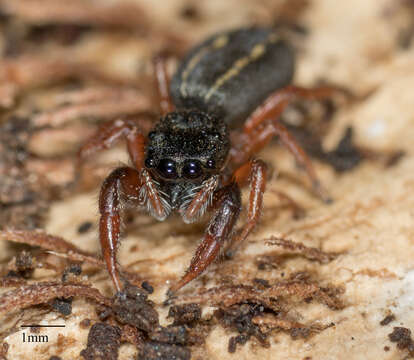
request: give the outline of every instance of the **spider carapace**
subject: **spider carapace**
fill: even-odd
[[[95,152],[109,147],[118,139],[125,138],[132,166],[117,168],[107,177],[102,186],[99,200],[100,222],[100,240],[104,259],[116,289],[121,292],[122,286],[116,259],[121,227],[121,211],[124,204],[136,206],[149,212],[154,218],[163,221],[174,211],[179,213],[185,223],[195,222],[206,212],[212,213],[206,231],[184,276],[169,289],[170,295],[197,277],[223,252],[230,256],[241,242],[247,238],[259,220],[267,178],[267,168],[264,162],[254,156],[276,136],[291,151],[299,164],[303,166],[312,182],[314,189],[324,200],[328,199],[307,156],[279,120],[281,114],[290,101],[296,97],[311,98],[322,98],[332,95],[333,88],[326,87],[307,89],[290,85],[294,70],[294,55],[287,42],[274,30],[267,28],[251,27],[216,34],[193,48],[184,59],[170,82],[162,58],[155,58],[154,66],[162,116],[159,122],[148,132],[148,120],[138,115],[134,118],[118,119],[107,123],[80,149],[79,156],[81,160]],[[234,230],[241,208],[240,188],[250,184],[247,220],[237,234]]]

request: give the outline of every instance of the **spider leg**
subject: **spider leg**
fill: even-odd
[[[339,88],[325,86],[310,89],[291,85],[276,91],[268,96],[264,103],[257,108],[249,117],[246,121],[244,127],[244,132],[248,133],[268,119],[278,119],[290,102],[298,97],[306,99],[323,99],[328,98],[341,91]]]
[[[153,124],[149,119],[142,117],[138,118],[133,118],[117,119],[107,122],[100,126],[94,135],[88,140],[85,143],[78,152],[78,163],[82,163],[84,159],[96,153],[105,149],[108,149],[121,139],[126,137],[128,151],[134,164],[138,168],[140,164],[136,164],[137,159],[135,159],[135,155],[139,149],[143,147],[144,139],[145,139],[143,134],[149,131]]]
[[[121,231],[121,212],[123,203],[127,202],[131,204],[142,206],[146,205],[153,216],[159,220],[163,220],[169,214],[169,209],[162,200],[147,170],[144,169],[140,171],[130,167],[122,167],[114,170],[105,180],[101,188],[99,200],[100,221],[99,230],[99,234],[102,252],[108,271],[117,291],[121,291],[121,286],[116,259],[116,255]]]
[[[99,199],[99,209],[100,213],[99,234],[102,252],[110,276],[118,292],[122,290],[116,258],[117,251],[121,230],[121,214],[122,200],[125,198],[132,200],[138,200],[140,189],[142,185],[140,174],[137,170],[129,167],[117,168],[107,177],[102,186]]]
[[[232,257],[240,244],[245,240],[255,227],[260,219],[263,202],[263,195],[265,191],[267,178],[267,166],[262,160],[252,160],[242,166],[234,173],[233,178],[240,187],[250,182],[250,191],[247,221],[239,233],[233,237],[225,252],[226,257]]]
[[[96,136],[79,151],[80,160],[85,156],[104,148],[111,146],[114,142],[123,136],[126,137],[128,151],[135,168],[123,167],[116,169],[106,178],[102,185],[99,200],[100,219],[99,234],[103,256],[107,266],[108,271],[117,290],[122,291],[116,261],[116,255],[121,229],[121,210],[123,201],[127,201],[141,206],[146,205],[151,214],[159,220],[166,219],[169,211],[149,173],[144,167],[145,147],[145,139],[135,122],[118,120],[104,125],[103,131],[98,132]]]
[[[333,94],[337,89],[328,87],[324,87],[315,89],[306,89],[293,86],[289,86],[270,95],[266,101],[253,112],[246,122],[242,132],[237,140],[232,142],[237,145],[232,148],[230,153],[231,159],[230,163],[238,164],[242,164],[249,160],[253,155],[263,149],[270,141],[273,137],[278,136],[280,140],[294,156],[296,160],[305,170],[312,183],[314,190],[323,201],[329,203],[331,200],[327,192],[322,185],[318,177],[310,159],[306,153],[289,132],[279,121],[279,117],[291,100],[298,96],[306,98],[324,98]]]
[[[207,267],[216,259],[220,252],[221,247],[230,236],[238,218],[241,208],[241,204],[240,191],[238,186],[234,181],[228,185],[216,191],[214,195],[213,206],[215,210],[202,241],[199,245],[191,262],[185,274],[177,283],[172,286],[168,292],[168,296],[172,296],[177,291],[189,282],[197,277],[206,270]]]
[[[158,56],[153,59],[154,73],[157,84],[157,90],[160,101],[161,112],[163,116],[173,111],[175,107],[171,99],[169,91],[169,80],[168,73],[166,67],[166,63],[165,58],[161,56]]]

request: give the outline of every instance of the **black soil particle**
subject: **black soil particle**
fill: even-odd
[[[62,275],[62,282],[66,282],[70,280],[72,278],[70,277],[76,276],[74,277],[81,275],[82,271],[81,265],[79,264],[72,264],[66,268],[65,269]]]
[[[48,359],[51,360],[62,360],[62,358],[58,356],[52,356]]]
[[[175,344],[184,345],[189,342],[189,335],[187,331],[185,326],[181,325],[177,326],[173,325],[166,327],[161,327],[155,331],[149,334],[150,339],[154,341],[171,344]]]
[[[154,292],[154,288],[146,281],[144,281],[143,283],[142,281],[141,287],[145,290],[150,294],[152,294]]]
[[[249,336],[247,335],[242,334],[234,337],[231,337],[228,344],[228,351],[229,353],[233,353],[235,352],[237,348],[237,344],[243,345],[249,340]]]
[[[214,314],[222,325],[227,328],[238,331],[240,335],[230,339],[228,347],[228,351],[232,353],[236,351],[236,344],[245,344],[253,335],[264,346],[269,346],[266,339],[267,338],[266,334],[263,334],[258,326],[252,322],[253,317],[260,314],[264,311],[264,307],[256,304],[246,304],[238,305],[238,304],[225,309],[218,309]]]
[[[345,133],[335,150],[326,153],[324,161],[328,162],[336,171],[340,172],[344,172],[350,170],[355,167],[360,163],[363,158],[361,153],[355,146],[352,141],[353,130],[349,127],[345,132]]]
[[[81,351],[80,355],[85,359],[88,360],[104,359],[107,360],[118,360],[118,351],[120,346],[121,330],[117,327],[112,326],[104,323],[97,323],[92,326],[88,336],[87,348]]]
[[[147,292],[135,286],[127,285],[124,292],[115,294],[112,310],[117,320],[122,323],[131,325],[148,333],[156,330],[159,326],[158,313],[154,308],[152,302],[147,299]]]
[[[381,326],[385,326],[387,325],[396,319],[395,315],[394,314],[390,314],[386,316],[380,323]]]
[[[168,314],[168,318],[173,318],[173,324],[175,325],[190,324],[197,321],[201,320],[201,309],[199,305],[194,303],[188,304],[171,306]]]
[[[146,342],[143,346],[138,355],[137,359],[140,360],[190,360],[191,354],[190,350],[184,347],[177,345],[166,344],[157,342]]]
[[[401,327],[394,327],[393,332],[390,334],[388,336],[391,342],[393,342],[397,343],[397,348],[401,350],[407,349],[410,355],[410,356],[414,356],[414,342],[412,338],[411,337],[411,330],[407,328]]]
[[[77,230],[79,234],[83,234],[87,232],[92,228],[93,224],[93,223],[89,221],[86,221],[79,225],[79,226]]]
[[[350,170],[359,165],[363,158],[362,152],[357,148],[353,142],[353,131],[351,127],[347,128],[336,148],[334,150],[326,152],[322,147],[321,138],[318,134],[316,134],[305,128],[298,128],[290,125],[286,125],[289,130],[294,136],[309,155],[329,164],[331,166],[338,172],[345,172]]]
[[[57,298],[53,300],[51,304],[52,308],[60,313],[65,316],[67,316],[71,314],[72,312],[72,298],[67,299],[63,299]]]

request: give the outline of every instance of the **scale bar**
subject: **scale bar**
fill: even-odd
[[[29,328],[27,327],[34,328],[50,327],[54,327],[61,328],[65,327],[65,325],[47,325],[35,324],[31,324],[29,325],[21,325],[22,328]]]

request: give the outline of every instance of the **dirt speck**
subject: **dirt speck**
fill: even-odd
[[[174,324],[173,326],[161,327],[155,331],[149,334],[150,339],[154,341],[171,344],[175,344],[184,345],[189,341],[188,333],[185,326],[181,325],[176,326]]]
[[[152,287],[148,281],[144,281],[143,283],[142,281],[141,287],[145,290],[150,294],[152,294],[154,292],[154,288]]]
[[[156,342],[146,342],[140,350],[138,356],[138,360],[165,360],[169,359],[180,360],[190,360],[191,356],[190,350],[184,347],[178,345],[174,345]]]
[[[225,309],[218,309],[214,314],[221,324],[225,327],[237,331],[240,335],[230,339],[228,346],[228,350],[231,354],[236,351],[236,345],[239,344],[243,345],[253,336],[264,346],[269,346],[267,339],[267,335],[262,332],[259,326],[253,323],[252,319],[264,311],[264,307],[256,304],[237,304]]]
[[[391,342],[393,342],[397,343],[397,348],[401,350],[407,349],[410,355],[410,356],[414,356],[414,342],[411,336],[411,330],[407,328],[401,327],[394,327],[393,332],[388,335],[389,338]]]
[[[106,359],[107,360],[118,360],[118,351],[120,346],[121,330],[117,327],[102,323],[97,323],[92,326],[88,336],[87,348],[81,351],[80,355],[86,360]]]
[[[72,312],[72,298],[65,299],[63,298],[57,298],[53,300],[51,304],[52,308],[60,313],[65,316],[67,316],[71,314]]]
[[[171,306],[168,314],[168,318],[173,318],[174,320],[173,324],[176,325],[185,324],[189,324],[201,320],[201,309],[199,305],[194,303],[189,303],[191,304],[177,305]]]
[[[381,320],[380,324],[381,326],[385,326],[387,325],[396,319],[395,315],[394,314],[390,314],[388,315],[382,320]]]
[[[148,333],[153,331],[157,328],[159,324],[157,311],[154,308],[152,302],[148,300],[147,292],[135,286],[127,285],[124,292],[115,294],[112,310],[117,320],[123,324],[128,324],[133,326]]]
[[[79,225],[79,226],[77,230],[79,234],[83,234],[87,232],[92,228],[93,224],[93,223],[89,221],[86,221]]]

